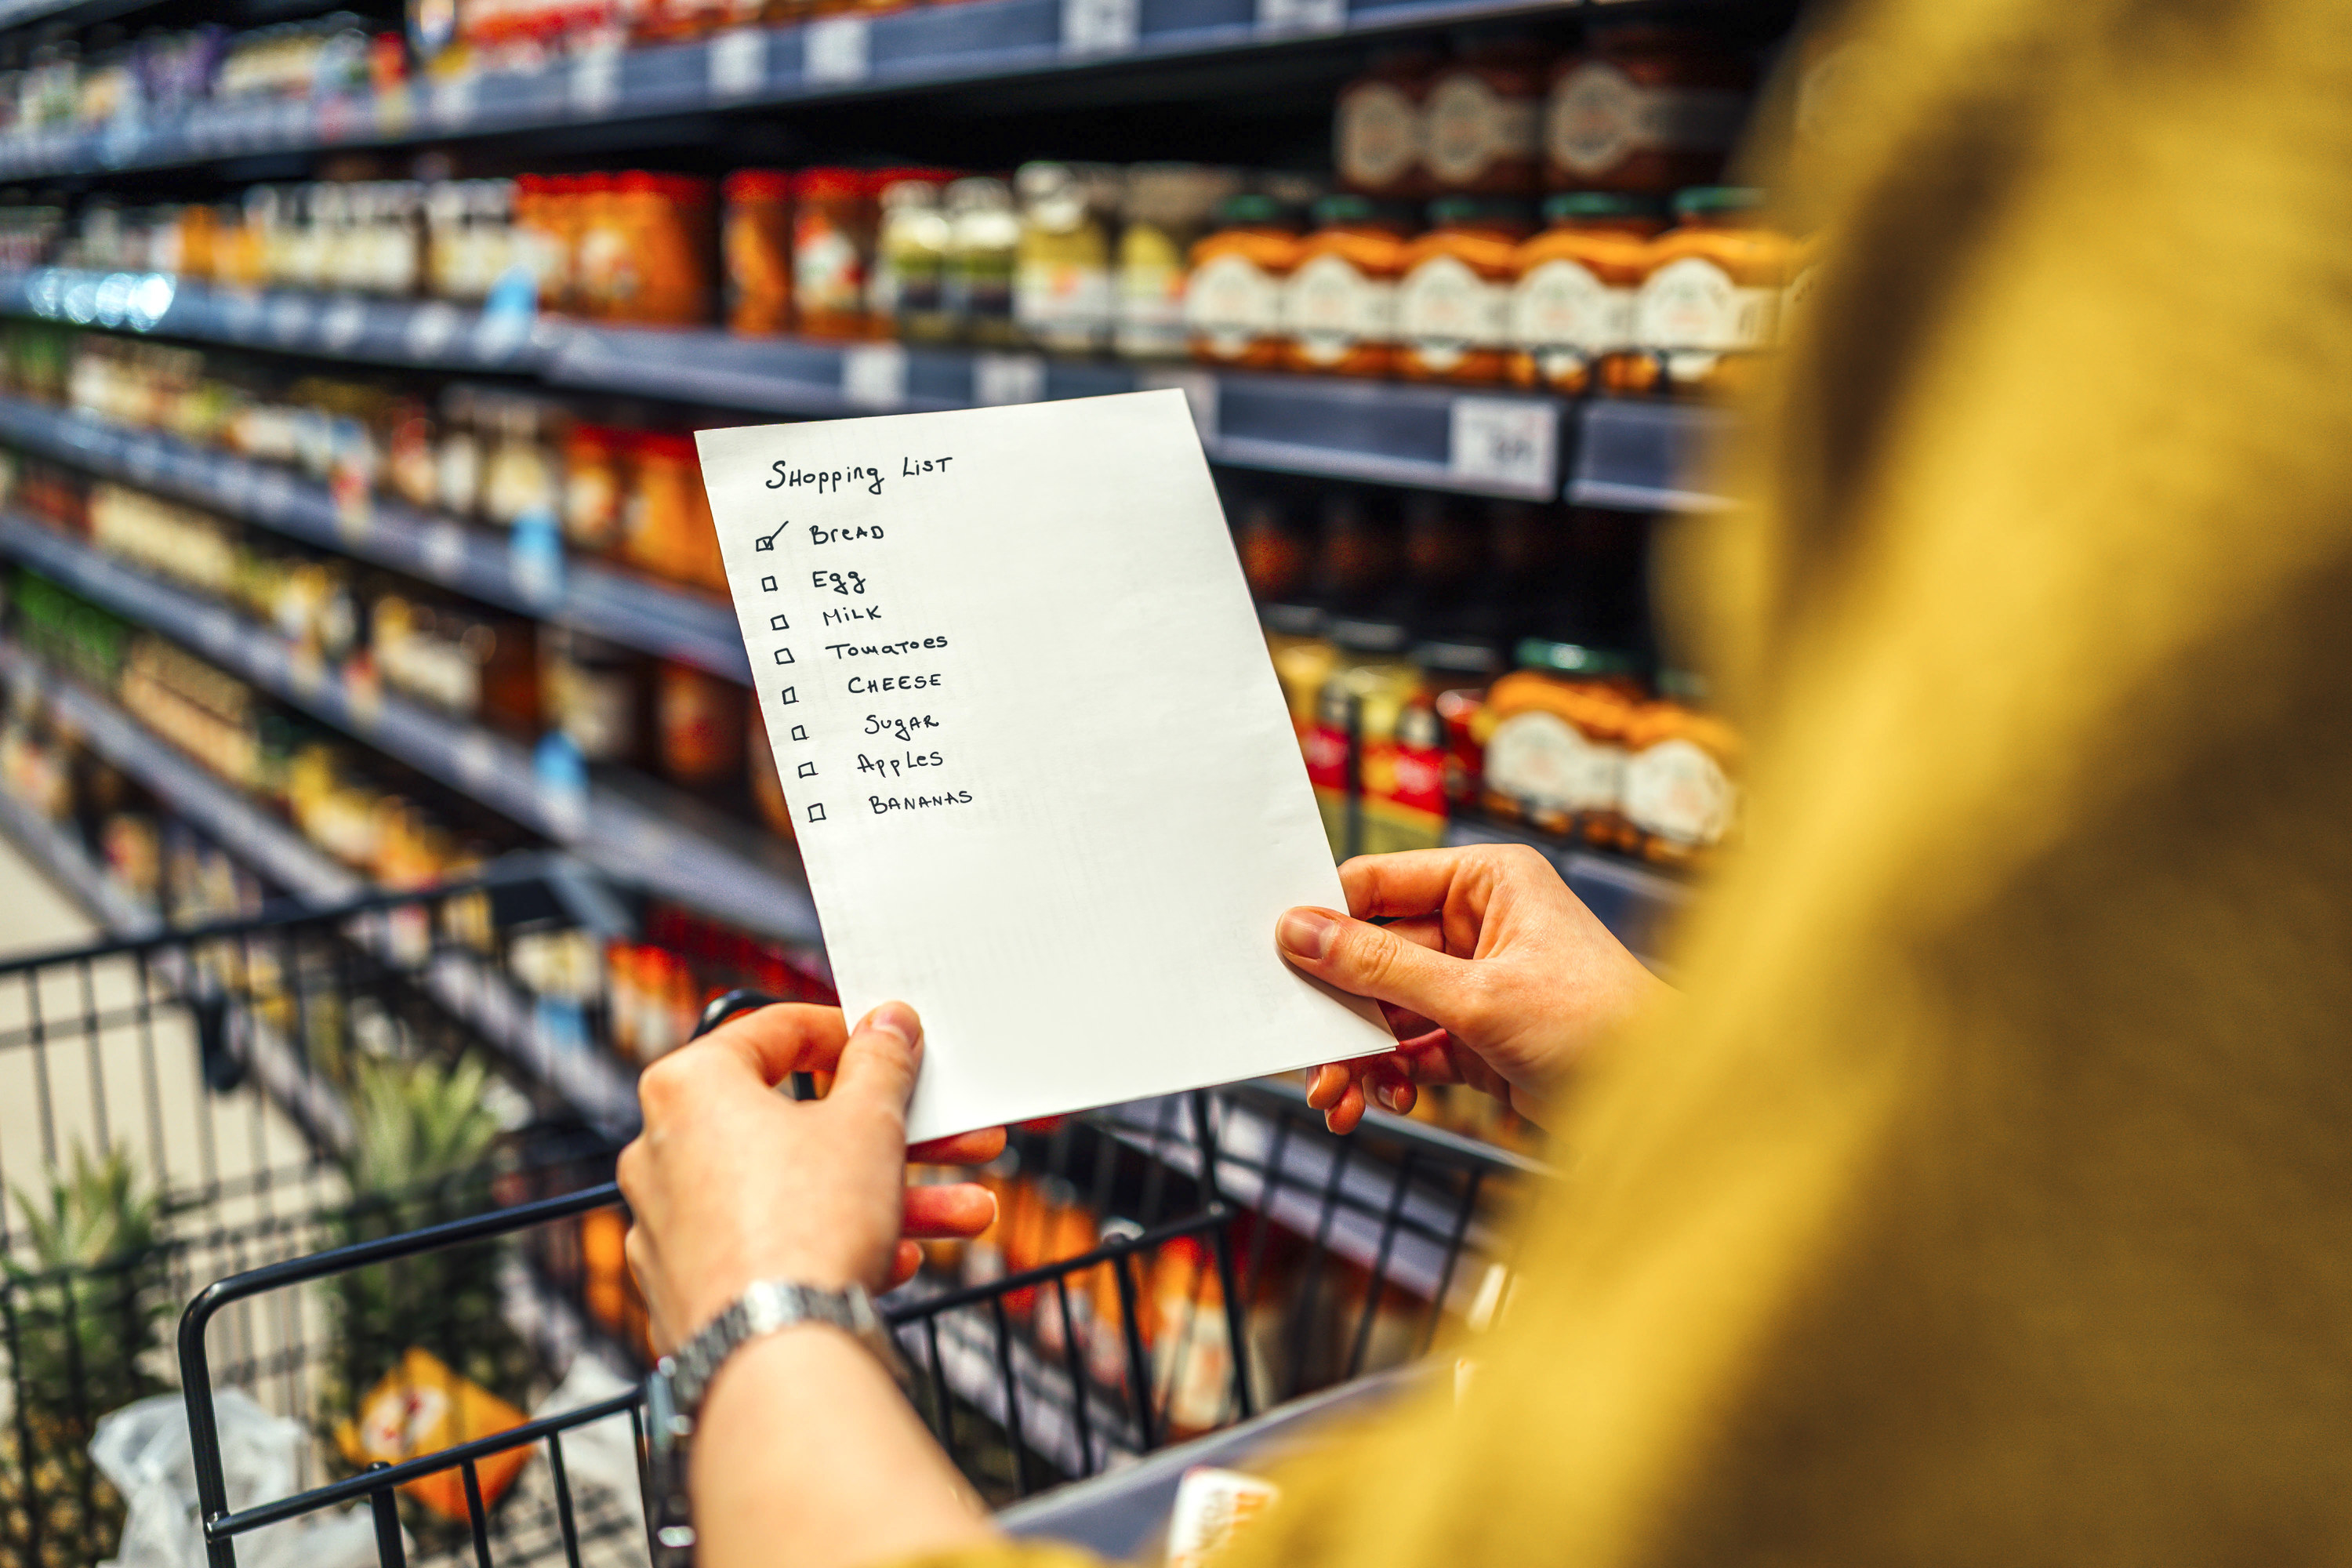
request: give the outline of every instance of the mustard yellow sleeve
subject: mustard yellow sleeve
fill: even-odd
[[[1454,1409],[1449,1385],[1281,1470],[1285,1499],[1231,1553],[1233,1568],[1512,1564],[2323,1563],[2351,1558],[2352,1085],[2343,1042],[2352,1006],[2352,37],[2339,0],[2158,5],[2151,0],[1901,0],[1885,6],[1836,155],[1808,177],[1832,258],[1746,469],[1756,505],[1713,526],[1700,581],[1756,742],[1750,847],[1711,892],[1679,955],[1691,1002],[1672,1035],[1622,1044],[1557,1130],[1570,1173],[1525,1228],[1523,1289]],[[1058,1561],[1010,1548],[957,1562]]]

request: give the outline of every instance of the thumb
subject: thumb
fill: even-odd
[[[1458,1035],[1466,1017],[1472,964],[1410,942],[1388,930],[1326,910],[1304,907],[1288,910],[1277,923],[1277,944],[1286,959],[1300,970],[1348,992],[1402,1006]]]
[[[875,1009],[850,1036],[840,1056],[828,1101],[858,1104],[883,1112],[902,1123],[907,1104],[912,1092],[920,1058],[921,1026],[915,1010],[902,1002],[888,1002]]]

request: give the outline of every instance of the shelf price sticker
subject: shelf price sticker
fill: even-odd
[[[727,100],[747,98],[761,90],[766,79],[768,37],[761,28],[747,26],[717,35],[708,45],[709,91],[713,99]]]
[[[345,295],[337,297],[322,314],[318,330],[318,334],[323,346],[331,351],[341,352],[351,347],[364,332],[367,320],[365,305],[356,297]]]
[[[1100,56],[1130,52],[1136,47],[1139,28],[1140,0],[1063,0],[1061,46],[1065,55]]]
[[[1347,23],[1347,0],[1257,0],[1256,28],[1260,34],[1292,36],[1328,33],[1343,30]]]
[[[311,327],[311,310],[309,301],[298,295],[283,294],[277,297],[270,305],[268,319],[270,334],[279,344],[292,344],[307,334]]]
[[[431,116],[436,124],[446,129],[463,128],[474,119],[477,77],[471,72],[439,79],[432,88]]]
[[[1559,416],[1556,406],[1545,401],[1464,396],[1452,401],[1449,473],[1454,479],[1529,497],[1548,498],[1555,488]]]
[[[907,358],[904,349],[896,343],[877,343],[850,346],[842,353],[841,392],[845,401],[857,407],[874,409],[898,409],[906,402]]]
[[[572,112],[578,118],[598,118],[608,112],[620,96],[622,51],[616,45],[593,47],[575,58],[569,79],[568,93]]]
[[[982,353],[974,358],[974,403],[984,407],[1041,402],[1045,400],[1047,368],[1042,357],[1034,354]]]
[[[803,76],[811,85],[861,82],[870,74],[869,28],[866,18],[856,16],[831,16],[815,19],[803,27]]]

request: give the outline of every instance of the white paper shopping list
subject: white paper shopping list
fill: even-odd
[[[1393,1044],[1373,1006],[1338,998],[1289,969],[1274,945],[1275,922],[1286,907],[1344,901],[1302,763],[1182,394],[1171,390],[1056,403],[712,431],[697,437],[728,575],[842,1000],[852,1019],[887,999],[913,1004],[926,1025],[926,1055],[908,1128],[916,1140],[1367,1054]]]

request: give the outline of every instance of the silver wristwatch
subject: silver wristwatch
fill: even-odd
[[[648,1522],[655,1568],[681,1568],[691,1562],[695,1537],[687,1491],[687,1448],[706,1390],[727,1357],[752,1340],[803,1322],[825,1324],[846,1331],[879,1359],[903,1390],[911,1386],[910,1374],[895,1341],[864,1288],[822,1289],[780,1280],[757,1281],[669,1356],[662,1357],[647,1379],[646,1402],[648,1434]]]

